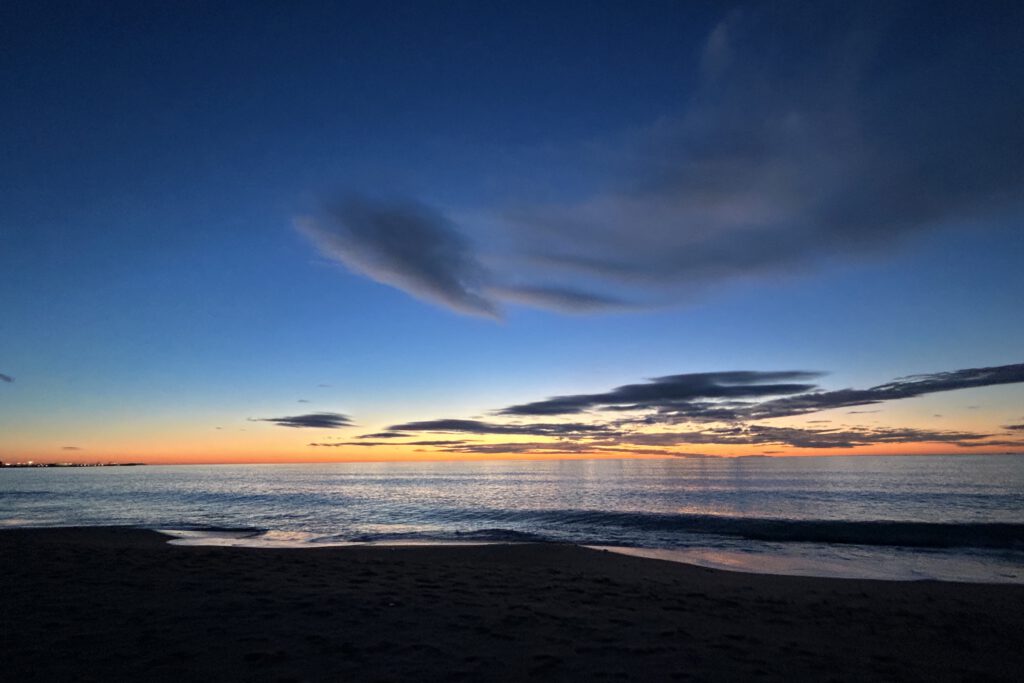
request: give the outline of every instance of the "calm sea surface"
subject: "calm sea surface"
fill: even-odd
[[[130,525],[177,532],[178,542],[235,545],[278,545],[545,540],[629,548],[630,552],[748,571],[881,578],[1024,582],[1024,456],[965,456],[770,458],[590,461],[518,461],[287,465],[198,466],[0,470],[0,526]]]

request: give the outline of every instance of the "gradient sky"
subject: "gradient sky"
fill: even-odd
[[[428,2],[52,3],[35,0],[0,6],[0,449],[0,460],[200,462],[431,458],[982,452],[1024,452],[1024,14],[1021,3]]]

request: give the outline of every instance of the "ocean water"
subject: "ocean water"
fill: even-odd
[[[274,465],[165,466],[0,470],[0,526],[130,525],[167,531],[185,544],[312,547],[327,544],[552,541],[569,542],[722,568],[779,573],[888,579],[934,579],[959,581],[1024,582],[1024,456],[963,456],[762,458],[649,460],[362,463]]]

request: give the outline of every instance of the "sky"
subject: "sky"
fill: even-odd
[[[0,461],[179,463],[418,459],[637,457],[1024,452],[1024,50],[1024,11],[1019,3],[439,2],[14,2],[0,12]]]

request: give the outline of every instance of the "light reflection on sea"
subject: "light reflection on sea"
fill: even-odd
[[[670,551],[671,558],[742,570],[886,578],[939,578],[949,580],[1022,581],[1024,562],[1024,457],[1013,456],[858,457],[587,461],[513,461],[39,469],[0,470],[0,526],[126,525],[191,532],[185,543],[304,547],[329,544],[379,543],[556,541]]]

